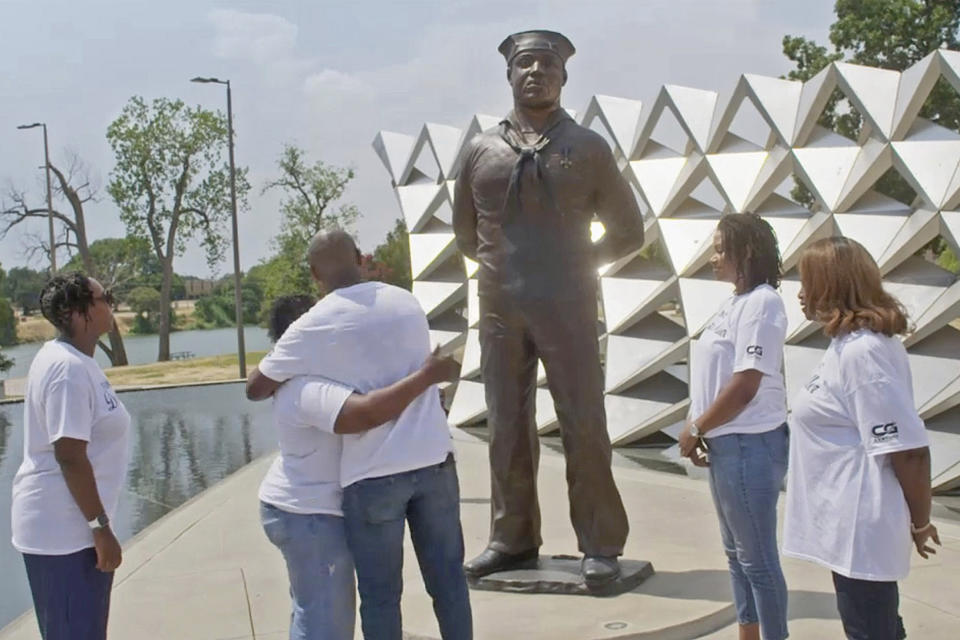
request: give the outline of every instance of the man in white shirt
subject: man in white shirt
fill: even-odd
[[[449,427],[437,393],[429,391],[410,404],[400,417],[363,433],[344,435],[339,478],[344,490],[343,506],[348,542],[356,566],[364,636],[381,640],[400,640],[402,631],[400,607],[404,526],[408,522],[424,582],[433,600],[443,640],[472,639],[472,622],[467,585],[463,571],[463,542],[459,516],[459,492]],[[350,236],[340,230],[314,236],[307,256],[313,277],[329,293],[289,327],[272,351],[249,376],[246,396],[253,401],[268,398],[285,380],[302,375],[322,376],[363,393],[391,384],[417,370],[430,353],[428,322],[417,300],[406,290],[379,282],[363,282],[360,270],[360,254]]]

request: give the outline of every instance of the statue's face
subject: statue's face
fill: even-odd
[[[512,61],[508,70],[508,79],[512,87],[514,100],[517,105],[532,108],[544,108],[558,103],[563,85],[565,84],[566,76],[562,60],[556,55],[548,51],[531,50],[520,53]]]

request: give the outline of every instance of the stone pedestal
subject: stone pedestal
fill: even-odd
[[[521,593],[562,594],[573,595],[616,596],[633,590],[654,573],[653,565],[649,562],[626,559],[620,559],[621,573],[618,579],[599,589],[590,589],[583,581],[580,568],[581,560],[580,556],[560,555],[545,556],[541,555],[536,568],[512,570],[494,573],[487,576],[469,581],[470,587],[479,590]]]

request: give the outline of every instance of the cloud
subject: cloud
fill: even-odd
[[[334,94],[359,94],[368,96],[373,94],[375,89],[357,75],[346,73],[332,69],[323,69],[322,71],[309,75],[303,82],[304,93],[311,98],[322,97]]]
[[[311,59],[299,56],[296,50],[299,27],[281,16],[262,13],[250,13],[233,10],[212,10],[207,17],[214,27],[213,53],[216,57],[227,60],[251,62],[262,70],[285,75],[298,75],[309,71],[316,63]]]

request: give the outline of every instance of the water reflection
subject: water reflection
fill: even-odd
[[[121,396],[132,417],[130,463],[128,467],[126,489],[122,496],[114,527],[120,540],[126,540],[170,511],[251,461],[275,448],[275,437],[268,418],[269,403],[256,404],[245,401],[241,384],[126,393]],[[0,547],[0,624],[0,628],[31,606],[22,560],[9,544],[10,518],[10,489],[13,477],[22,460],[22,404],[0,406],[0,531],[5,538]]]

